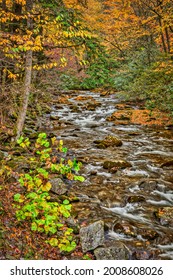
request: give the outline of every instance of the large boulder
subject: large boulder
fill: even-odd
[[[112,246],[108,246],[96,248],[94,251],[94,254],[97,260],[128,260],[130,255],[130,251],[129,250],[122,242],[118,241],[116,241]]]
[[[87,252],[88,251],[93,250],[99,246],[103,245],[104,241],[104,223],[101,219],[100,221],[94,222],[95,223],[88,225],[90,226],[82,227],[80,230],[80,239],[83,252]]]

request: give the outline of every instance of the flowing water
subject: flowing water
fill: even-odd
[[[59,105],[55,102],[51,114],[53,121],[50,121],[50,126],[54,131],[59,139],[63,139],[65,146],[69,148],[68,156],[75,157],[84,163],[80,173],[87,179],[83,183],[75,182],[69,189],[71,196],[77,196],[79,200],[73,203],[74,211],[77,213],[79,222],[88,224],[97,220],[102,219],[105,223],[106,238],[112,240],[120,240],[130,248],[131,252],[131,258],[140,259],[173,259],[173,165],[162,166],[163,163],[173,159],[173,131],[163,128],[154,128],[138,125],[131,124],[125,125],[117,125],[105,119],[117,110],[115,106],[121,102],[121,97],[111,95],[103,97],[99,93],[85,92],[72,92],[67,103]],[[117,137],[122,140],[123,145],[119,147],[109,147],[105,149],[98,149],[93,141],[100,139],[104,139],[107,135],[112,135]],[[116,172],[112,173],[108,170],[103,168],[104,161],[112,161],[117,160],[125,160],[131,163],[132,167],[120,169]],[[94,101],[98,102],[96,108],[92,108]],[[84,100],[76,99],[78,95],[82,96]],[[90,110],[86,105],[90,102]]]

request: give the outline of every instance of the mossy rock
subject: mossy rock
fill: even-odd
[[[117,146],[115,147],[122,146],[122,144],[123,144],[121,140],[116,137],[109,135],[110,136],[106,136],[105,139],[101,140],[95,140],[94,143],[95,143],[97,148],[99,148],[104,149],[108,147],[112,147]]]

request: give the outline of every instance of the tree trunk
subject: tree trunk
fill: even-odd
[[[32,67],[32,50],[28,50],[26,53],[25,71],[25,75],[24,90],[23,98],[22,103],[18,117],[17,123],[16,134],[16,141],[20,136],[21,134],[23,129],[26,116],[28,105],[29,98],[30,92],[31,83]]]
[[[17,121],[16,132],[16,141],[20,136],[21,134],[23,129],[27,111],[29,99],[31,85],[32,69],[32,49],[26,51],[25,67],[25,71],[24,90],[23,97],[21,106]],[[32,10],[33,4],[33,0],[26,0],[27,21],[27,30],[33,31],[33,23],[30,13]]]
[[[170,40],[169,32],[167,27],[165,27],[165,33],[167,44],[168,53],[170,53],[171,49]]]
[[[161,31],[160,32],[162,43],[163,49],[165,53],[167,53],[167,49],[165,40],[162,28],[162,21],[160,17],[159,18],[159,23]]]

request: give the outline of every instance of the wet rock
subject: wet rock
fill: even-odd
[[[106,149],[107,148],[105,144],[103,143],[97,143],[96,147],[100,149]]]
[[[82,163],[83,164],[88,163],[89,159],[89,157],[85,156],[80,156],[76,158],[77,161]]]
[[[97,171],[95,170],[94,170],[90,172],[90,175],[93,176],[97,175]]]
[[[154,252],[151,252],[147,250],[135,250],[132,254],[132,260],[149,260],[154,258],[155,260],[154,254],[153,256]]]
[[[84,96],[80,95],[74,98],[74,99],[78,101],[84,101],[90,99],[94,100],[92,99],[95,99],[91,96]]]
[[[149,190],[150,192],[154,190],[157,186],[158,182],[157,184],[157,181],[153,180],[145,180],[147,181],[141,180],[138,184],[140,188],[140,189]]]
[[[76,234],[80,233],[79,232],[79,226],[75,221],[74,219],[70,217],[71,218],[67,218],[66,221],[66,222],[68,226],[69,227],[73,229],[73,233]]]
[[[141,236],[145,239],[149,240],[153,240],[157,238],[158,236],[159,238],[159,236],[158,232],[154,231],[155,230],[149,229],[147,230],[146,228],[142,234],[141,232]]]
[[[54,114],[51,114],[50,116],[50,120],[59,120],[59,116]]]
[[[129,203],[144,202],[145,201],[145,197],[138,195],[133,195],[135,196],[130,196],[127,198],[127,202]]]
[[[95,111],[96,107],[97,107],[101,105],[101,103],[94,101],[92,102],[90,102],[86,104],[82,107],[85,107],[83,108],[89,111]]]
[[[54,108],[58,110],[61,109],[63,109],[63,105],[57,104],[58,105],[54,105]]]
[[[155,216],[160,223],[161,225],[166,226],[171,226],[172,228],[173,224],[173,218],[172,220],[173,214],[173,207],[163,207],[165,208],[160,208],[156,211],[154,213]]]
[[[118,241],[113,243],[115,243],[115,244],[111,246],[109,246],[98,248],[94,250],[94,254],[97,260],[128,260],[129,258],[130,253],[128,249],[122,242]]]
[[[71,108],[72,112],[78,113],[81,112],[81,111],[77,105],[72,105]]]
[[[169,182],[173,183],[173,176],[169,176],[171,177],[166,178],[168,182]]]
[[[115,167],[119,168],[123,168],[132,167],[131,163],[126,161],[127,160],[117,160],[113,161],[106,161],[103,163],[103,167],[104,169],[108,169],[117,168]]]
[[[87,252],[88,251],[93,250],[99,246],[103,245],[104,241],[104,222],[101,220],[100,220],[86,227],[82,227],[80,230],[80,239],[82,247],[83,252]]]
[[[108,96],[115,93],[113,90],[109,90],[107,91],[103,91],[100,93],[100,97],[103,97]]]
[[[51,183],[52,187],[51,186],[51,191],[56,194],[59,195],[65,194],[67,191],[68,190],[66,185],[64,183],[60,178],[54,178],[49,181]]]
[[[161,168],[166,167],[173,167],[173,159],[166,161],[162,164],[161,163]]]
[[[94,143],[95,143],[97,148],[103,148],[103,149],[108,147],[112,147],[117,146],[115,147],[122,146],[122,141],[116,137],[109,135],[110,136],[106,136],[105,139],[101,140],[95,140]]]
[[[107,117],[107,119],[105,120],[110,121],[117,121],[115,120],[124,121],[128,121],[129,123],[132,113],[129,109],[129,111],[125,110],[121,110],[119,111],[115,111],[111,116]]]
[[[117,173],[118,169],[118,167],[114,167],[110,169],[110,173],[115,174],[113,173]]]
[[[126,221],[122,221],[121,223],[119,222],[115,223],[114,228],[113,226],[113,230],[117,233],[122,233],[128,236],[137,236],[137,234],[134,227],[127,222]]]

